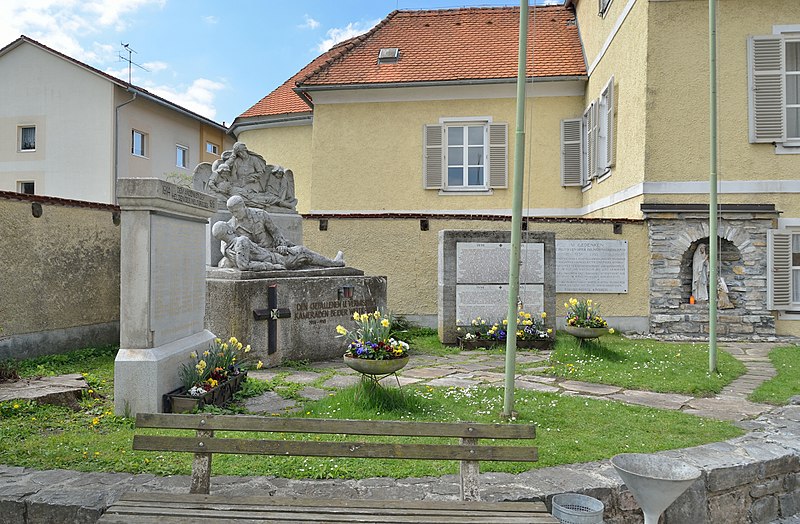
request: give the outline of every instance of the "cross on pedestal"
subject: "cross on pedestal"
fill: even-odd
[[[267,309],[253,309],[253,315],[255,320],[267,320],[268,334],[268,354],[274,354],[277,350],[277,319],[291,318],[291,312],[289,308],[277,308],[277,284],[273,284],[268,287],[267,298]]]

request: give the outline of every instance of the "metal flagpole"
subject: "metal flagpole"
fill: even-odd
[[[527,45],[528,23],[528,0],[520,0],[520,21],[516,113],[513,198],[511,236],[511,248],[509,268],[509,284],[507,324],[505,372],[505,388],[503,416],[509,418],[513,415],[515,376],[516,337],[518,314],[520,257],[521,251],[521,218],[523,190],[525,135],[524,131]]]
[[[718,257],[717,198],[717,169],[718,165],[717,152],[717,89],[716,66],[716,0],[709,0],[709,43],[710,103],[710,138],[709,213],[709,280],[708,284],[709,306],[709,372],[714,374],[717,370],[717,315],[718,287],[717,264]]]

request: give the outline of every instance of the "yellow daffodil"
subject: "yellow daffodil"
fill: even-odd
[[[231,338],[230,336],[229,343],[230,345],[234,345],[238,344],[238,342],[237,338],[232,336]]]
[[[251,351],[251,346],[248,344],[246,347],[245,345],[244,352],[247,353]]]
[[[190,353],[190,357],[193,359],[197,358],[197,353],[193,351],[193,352]]]
[[[548,334],[552,334],[552,329],[550,328],[548,328],[547,331]]]
[[[547,317],[546,311],[545,313],[544,310],[541,314],[541,318],[543,318],[543,319]]]
[[[610,334],[614,334],[615,332],[616,331],[612,328],[610,328],[609,331]]]
[[[374,318],[378,319],[382,317],[381,316],[380,312],[376,310],[374,313]]]
[[[360,318],[360,316],[358,312],[354,312],[353,315],[353,320],[354,320],[358,321]]]
[[[503,319],[503,321],[502,322],[504,326],[508,324],[508,320],[507,319]]]
[[[382,319],[381,322],[382,327],[388,328],[390,325],[390,323],[388,319]]]
[[[262,369],[263,365],[263,362],[259,360],[256,365],[256,369]]]
[[[348,331],[347,330],[347,329],[340,325],[337,325],[336,330],[336,332],[340,334],[341,335],[346,335]]]
[[[100,419],[98,417],[94,417],[92,421],[92,425],[98,425],[100,423]]]
[[[203,356],[206,357],[210,356],[210,351],[206,350],[208,351],[203,352]]]
[[[361,314],[360,319],[361,322],[365,322],[369,319],[369,315],[367,314]]]
[[[218,345],[222,343],[222,340],[219,338],[215,338],[214,342]]]

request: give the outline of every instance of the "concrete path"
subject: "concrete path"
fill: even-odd
[[[590,383],[534,374],[536,370],[547,368],[549,352],[534,353],[521,351],[517,354],[517,364],[531,365],[529,371],[517,373],[515,379],[516,386],[520,389],[612,400],[662,409],[680,410],[695,415],[736,422],[749,420],[769,411],[773,406],[749,402],[746,397],[764,381],[776,374],[768,358],[769,351],[786,343],[725,342],[719,345],[719,349],[726,351],[745,364],[747,372],[723,389],[719,395],[709,398],[695,398],[688,395],[629,390],[614,386]],[[398,374],[400,385],[423,384],[438,387],[502,386],[504,382],[504,355],[477,350],[437,357],[427,355],[412,357],[407,367]],[[250,376],[261,379],[279,378],[288,383],[309,385],[299,391],[297,400],[286,400],[276,391],[245,401],[245,408],[254,413],[281,413],[299,410],[304,399],[315,400],[325,396],[329,390],[354,384],[360,380],[359,375],[339,361],[313,363],[301,370],[286,367],[250,372]],[[397,379],[392,376],[381,381],[386,387],[397,386]],[[744,422],[743,426],[752,429]]]

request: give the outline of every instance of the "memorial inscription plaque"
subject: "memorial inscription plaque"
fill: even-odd
[[[469,325],[472,320],[479,317],[489,322],[498,322],[507,317],[509,288],[507,284],[493,284],[491,285],[457,285],[456,290],[456,320],[458,325]],[[519,297],[523,304],[526,312],[539,313],[544,310],[544,288],[542,284],[522,284],[519,288]]]
[[[556,240],[556,293],[628,293],[628,242],[623,240]]]
[[[491,243],[459,242],[456,249],[457,263],[457,283],[495,283],[500,284],[508,282],[511,243]],[[544,245],[540,243],[523,243],[521,247],[520,262],[520,283],[542,283],[544,279]]]

